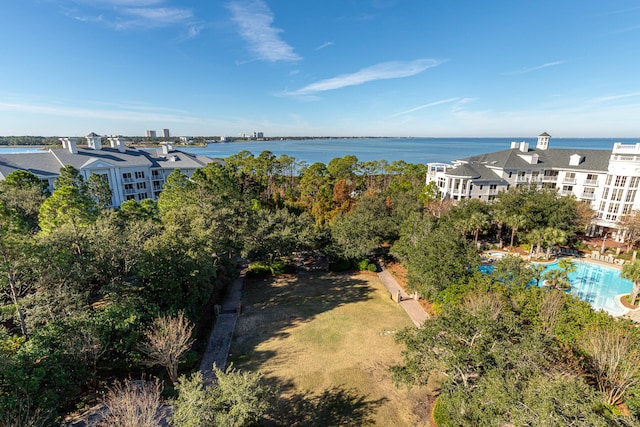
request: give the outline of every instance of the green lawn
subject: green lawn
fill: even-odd
[[[432,397],[423,389],[414,387],[411,391],[393,386],[388,367],[400,361],[401,346],[394,342],[394,333],[404,327],[414,327],[403,309],[391,300],[388,293],[376,276],[364,275],[305,274],[264,281],[247,281],[244,293],[244,308],[237,325],[230,359],[236,368],[260,371],[281,390],[280,407],[271,420],[272,425],[292,426],[333,425],[419,426],[428,424],[429,407]]]

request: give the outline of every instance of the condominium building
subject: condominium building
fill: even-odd
[[[16,170],[26,170],[33,173],[46,183],[51,191],[61,168],[68,165],[75,167],[86,180],[92,173],[106,177],[112,191],[112,206],[117,207],[127,200],[157,199],[169,174],[176,169],[190,177],[196,169],[202,168],[214,160],[205,156],[196,156],[174,149],[170,143],[156,149],[138,149],[126,146],[122,139],[115,137],[108,138],[109,147],[102,147],[102,137],[93,133],[86,136],[87,147],[79,147],[76,138],[61,138],[62,148],[50,149],[41,153],[25,153],[0,155],[0,179],[4,179],[10,173]]]
[[[165,128],[165,129],[162,130],[163,139],[164,138],[169,138],[170,136],[170,130]]]
[[[157,137],[157,134],[155,130],[146,130],[145,133],[146,137],[154,138]]]
[[[592,208],[596,215],[587,231],[588,235],[600,235],[607,233],[618,240],[624,240],[624,230],[618,230],[618,222],[622,216],[640,208],[640,195],[638,191],[640,183],[640,143],[634,144],[614,143],[612,151],[575,148],[549,148],[551,136],[545,132],[539,135],[535,148],[531,148],[527,142],[512,142],[509,149],[470,157],[454,161],[453,164],[433,163],[428,164],[427,181],[436,183],[443,198],[457,200],[472,198],[488,201],[493,201],[498,193],[513,187],[534,184],[541,187],[554,188],[563,196],[572,195]]]

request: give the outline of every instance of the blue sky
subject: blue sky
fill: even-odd
[[[0,135],[85,135],[92,131],[101,134],[143,135],[146,129],[170,128],[172,135],[234,135],[261,130],[267,136],[534,136],[546,130],[555,137],[640,137],[640,4],[635,0],[526,0],[448,0],[218,0],[1,0],[0,15],[4,18],[0,30]]]

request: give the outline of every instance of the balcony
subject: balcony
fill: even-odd
[[[526,176],[517,176],[516,181],[516,183],[526,183],[530,181]]]
[[[548,176],[546,175],[542,177],[542,181],[545,182],[556,182],[558,178],[558,176],[556,175],[552,176]]]
[[[123,176],[123,182],[127,183],[131,183],[135,181],[131,178],[124,178]]]
[[[595,180],[591,179],[585,179],[583,183],[583,185],[588,186],[596,186],[598,185],[598,181],[596,178]]]
[[[559,194],[562,196],[568,196],[574,194],[572,190],[559,190]]]
[[[580,197],[581,199],[586,200],[594,200],[595,198],[595,194],[593,193],[582,193],[582,195]]]
[[[563,184],[576,184],[577,181],[576,178],[572,178],[565,177],[562,181]]]

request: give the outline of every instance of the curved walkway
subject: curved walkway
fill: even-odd
[[[416,326],[420,327],[429,316],[422,306],[418,302],[408,295],[391,274],[391,273],[379,265],[379,269],[378,276],[386,288],[390,293],[392,297],[400,291],[401,301],[398,303],[402,306]]]

